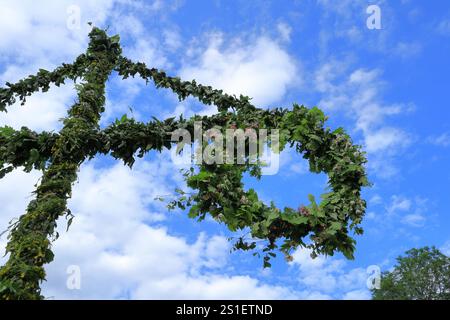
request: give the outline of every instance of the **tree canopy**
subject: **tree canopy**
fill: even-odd
[[[82,54],[71,64],[64,64],[53,71],[42,70],[16,83],[6,83],[6,88],[0,88],[0,112],[19,100],[23,105],[33,92],[47,92],[51,85],[60,86],[67,80],[75,80],[78,99],[70,109],[59,132],[35,132],[26,127],[16,130],[10,127],[0,128],[0,178],[21,166],[27,172],[35,169],[43,171],[42,179],[34,192],[35,196],[19,219],[10,225],[6,251],[9,255],[8,261],[0,270],[0,299],[42,299],[40,284],[45,278],[44,265],[53,260],[52,243],[59,236],[56,230],[58,217],[65,216],[71,225],[73,216],[67,205],[81,163],[100,154],[108,154],[131,167],[136,157],[142,157],[151,150],[161,151],[172,147],[171,132],[181,128],[193,133],[195,121],[202,121],[203,128],[264,128],[280,130],[280,148],[291,147],[309,161],[310,171],[316,173],[323,172],[328,175],[328,190],[322,195],[319,203],[310,195],[310,203],[296,208],[278,209],[274,203],[264,204],[253,189],[245,190],[242,179],[245,172],[260,178],[262,162],[218,165],[203,163],[185,173],[187,185],[195,192],[188,195],[181,191],[177,199],[169,203],[169,207],[190,208],[188,216],[202,220],[208,214],[225,225],[232,231],[250,229],[251,240],[240,238],[235,244],[235,248],[244,250],[257,249],[255,239],[267,241],[263,251],[264,266],[270,266],[269,259],[275,256],[274,250],[278,248],[289,258],[292,251],[299,247],[309,247],[314,255],[341,252],[348,258],[352,258],[355,248],[354,234],[362,234],[360,225],[367,205],[361,197],[361,188],[369,185],[364,166],[366,159],[364,153],[341,128],[333,130],[325,126],[326,117],[320,109],[295,105],[291,108],[260,109],[252,105],[249,97],[230,95],[210,87],[166,75],[164,71],[147,67],[144,63],[132,61],[123,56],[118,35],[108,36],[104,30],[94,27],[89,35],[90,41],[86,53]],[[144,123],[125,116],[103,129],[98,125],[105,102],[105,83],[113,71],[123,78],[138,76],[160,88],[171,89],[181,101],[192,95],[202,103],[217,106],[218,113],[211,116],[194,116],[188,119],[183,118],[155,119]]]
[[[450,299],[450,258],[442,253],[436,247],[425,247],[418,249],[412,249],[406,252],[406,256],[401,256],[397,258],[397,262],[392,271],[382,273],[380,285],[380,289],[372,289],[372,296],[374,300],[446,300]]]

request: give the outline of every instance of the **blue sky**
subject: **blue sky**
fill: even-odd
[[[262,261],[248,253],[229,253],[230,245],[225,238],[235,236],[211,219],[201,223],[188,219],[185,212],[167,212],[163,204],[153,202],[154,196],[170,194],[184,182],[167,153],[150,153],[130,170],[106,155],[83,165],[70,204],[75,219],[68,234],[64,232],[65,222],[60,223],[61,237],[54,245],[56,259],[47,269],[48,275],[44,290],[46,296],[58,298],[183,298],[368,299],[366,267],[377,264],[383,271],[391,268],[397,256],[412,247],[435,245],[450,255],[449,183],[450,129],[449,115],[450,87],[450,5],[445,1],[332,1],[328,0],[292,1],[127,1],[100,0],[94,4],[88,1],[47,1],[37,4],[32,1],[0,1],[0,84],[15,81],[42,68],[52,69],[63,62],[70,62],[87,47],[88,20],[112,34],[120,33],[124,55],[188,80],[193,79],[231,93],[250,95],[258,107],[291,106],[293,102],[322,108],[329,117],[328,125],[333,128],[343,126],[368,153],[368,173],[373,186],[363,191],[369,206],[363,224],[365,233],[357,238],[356,260],[348,261],[342,256],[311,258],[306,250],[298,250],[290,264],[280,256],[273,260],[273,269],[262,269]],[[215,110],[190,99],[181,103],[167,90],[158,90],[138,79],[121,80],[113,74],[108,83],[107,108],[102,120],[104,126],[125,113],[144,121],[154,116],[163,118],[175,115],[211,114]],[[246,186],[255,188],[265,201],[274,200],[278,206],[297,206],[306,202],[308,193],[321,194],[326,183],[326,176],[308,173],[306,163],[292,152],[283,152],[279,173],[256,182],[247,178]],[[61,127],[60,120],[75,98],[72,82],[63,87],[33,96],[24,107],[12,106],[7,114],[0,114],[0,124],[19,128],[24,124],[35,130],[56,130]],[[0,225],[3,230],[9,221],[23,212],[40,172],[26,174],[18,170],[0,181],[0,200],[3,205]],[[381,10],[381,29],[368,29],[366,8],[375,3]],[[81,290],[71,290],[66,287],[69,265],[79,266],[81,271]],[[0,246],[3,250],[6,240],[2,236]]]

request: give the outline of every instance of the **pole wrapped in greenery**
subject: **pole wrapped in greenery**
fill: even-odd
[[[355,241],[349,233],[362,234],[360,225],[367,204],[361,197],[361,188],[368,185],[364,164],[366,159],[359,146],[354,145],[342,128],[333,131],[325,126],[326,116],[317,108],[308,108],[294,104],[292,109],[277,108],[269,110],[257,108],[250,103],[250,98],[244,96],[236,97],[210,87],[168,76],[163,72],[139,62],[135,63],[122,56],[118,35],[109,37],[105,31],[94,27],[89,35],[90,41],[86,54],[80,55],[73,64],[64,64],[52,72],[41,69],[38,73],[14,84],[6,83],[7,88],[0,88],[0,110],[4,111],[18,99],[24,105],[27,96],[38,91],[47,91],[51,84],[58,86],[68,79],[82,81],[76,85],[78,100],[69,110],[60,132],[34,132],[24,127],[17,131],[9,127],[0,128],[0,178],[19,166],[28,172],[34,169],[43,170],[43,177],[25,213],[11,226],[6,250],[10,258],[0,270],[0,299],[43,299],[39,285],[45,278],[44,265],[52,261],[51,241],[58,237],[56,230],[58,218],[65,215],[71,223],[73,216],[67,206],[80,164],[98,154],[109,154],[132,167],[136,157],[141,157],[152,149],[160,151],[172,148],[171,133],[178,129],[185,129],[193,134],[196,122],[200,121],[205,129],[216,127],[223,131],[229,128],[257,128],[278,129],[280,133],[280,148],[293,147],[309,162],[311,172],[328,174],[329,189],[318,204],[310,195],[310,203],[296,209],[290,208],[278,209],[272,202],[269,206],[261,201],[253,189],[245,190],[242,181],[244,172],[260,179],[261,163],[247,161],[243,164],[200,164],[197,172],[193,168],[185,172],[186,184],[195,192],[187,194],[179,189],[179,197],[168,204],[170,208],[190,208],[188,216],[202,220],[208,214],[234,231],[249,228],[251,240],[239,238],[233,248],[247,250],[257,248],[255,239],[265,240],[264,255],[264,266],[270,266],[269,261],[277,247],[290,259],[290,252],[299,247],[309,247],[314,255],[341,252],[348,258],[354,257]],[[218,113],[211,116],[194,116],[187,120],[182,117],[163,120],[154,119],[145,124],[124,116],[101,131],[98,123],[105,104],[105,83],[113,70],[125,79],[138,75],[148,82],[152,81],[159,88],[168,88],[178,95],[180,101],[192,96],[205,104],[218,106]],[[310,234],[310,241],[303,240]]]

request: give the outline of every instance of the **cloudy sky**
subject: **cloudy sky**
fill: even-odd
[[[263,269],[261,260],[247,253],[230,253],[229,233],[224,226],[208,219],[200,223],[187,218],[186,211],[167,212],[163,204],[152,201],[156,196],[171,195],[176,187],[183,186],[183,179],[167,153],[152,153],[136,162],[133,171],[108,157],[99,157],[82,165],[69,205],[75,217],[69,232],[65,232],[66,222],[62,218],[59,225],[61,236],[54,244],[55,261],[46,268],[48,276],[42,293],[49,298],[151,299],[155,298],[226,299],[369,299],[367,267],[375,265],[386,271],[395,263],[395,257],[412,247],[435,245],[450,255],[450,165],[450,62],[450,5],[445,1],[398,0],[394,1],[311,0],[283,1],[200,1],[186,0],[162,1],[101,0],[97,1],[52,1],[0,0],[0,85],[18,80],[43,68],[52,69],[64,62],[70,62],[86,49],[89,21],[113,34],[120,33],[124,55],[188,80],[192,79],[233,93],[250,95],[258,107],[291,106],[293,102],[322,108],[330,117],[329,125],[334,128],[343,126],[368,153],[368,170],[373,186],[363,192],[369,207],[363,224],[365,234],[357,237],[356,259],[350,262],[342,256],[311,258],[306,250],[295,251],[293,262],[288,263],[281,256],[273,260],[273,269]],[[126,113],[142,121],[182,114],[211,113],[215,110],[190,99],[181,103],[167,90],[158,91],[138,79],[121,80],[113,74],[107,85],[107,110],[102,117],[102,127]],[[267,201],[274,200],[278,206],[297,206],[307,202],[307,193],[321,194],[326,183],[326,176],[310,174],[303,159],[291,152],[284,152],[278,175],[263,177],[262,182],[246,181]],[[76,98],[72,82],[63,87],[51,89],[47,94],[35,94],[23,107],[16,105],[0,115],[0,124],[19,128],[24,125],[36,130],[58,130],[67,110]],[[0,227],[3,231],[12,219],[22,214],[40,177],[40,172],[25,173],[17,170],[0,181]],[[381,11],[381,29],[368,29],[366,8],[376,3]],[[73,290],[66,286],[71,265],[81,270],[81,288]],[[0,238],[0,250],[4,250],[6,238]]]

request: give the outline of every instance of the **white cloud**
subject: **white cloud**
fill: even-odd
[[[356,290],[362,294],[368,291],[366,286],[367,274],[363,268],[355,268],[345,271],[346,261],[341,259],[319,256],[313,260],[310,256],[310,250],[304,249],[299,249],[294,252],[292,265],[297,266],[299,271],[299,276],[298,280],[300,284],[305,285],[311,293],[319,293],[332,298],[346,298],[347,295]]]
[[[393,197],[392,195],[392,200],[390,205],[387,209],[388,214],[392,214],[398,211],[406,211],[410,210],[412,203],[410,199],[403,197],[395,195]]]
[[[181,182],[165,158],[159,157],[155,162],[139,161],[132,171],[120,164],[105,168],[90,163],[83,165],[69,206],[76,216],[69,232],[65,233],[64,219],[60,221],[60,238],[54,245],[57,260],[47,266],[48,278],[43,294],[60,298],[252,298],[260,299],[297,298],[322,299],[364,297],[365,271],[359,267],[346,272],[344,260],[319,258],[314,261],[298,252],[294,263],[300,271],[300,283],[307,286],[307,291],[294,291],[281,285],[268,284],[251,276],[228,274],[228,243],[222,235],[194,234],[194,240],[181,237],[162,224],[168,218],[162,208],[153,202],[154,196],[169,193]],[[118,17],[113,1],[88,2],[84,1],[48,2],[11,2],[0,13],[0,30],[12,30],[0,40],[1,60],[13,59],[1,76],[1,81],[13,81],[34,72],[41,67],[52,69],[60,62],[68,62],[85,49],[87,29],[85,22],[92,21],[99,26],[112,16]],[[222,34],[212,37],[205,48],[192,49],[194,64],[186,63],[182,69],[182,76],[187,79],[194,78],[201,82],[238,94],[243,93],[254,97],[253,103],[263,106],[281,101],[290,87],[299,84],[299,65],[279,43],[290,41],[290,26],[277,25],[281,42],[262,36],[249,43],[237,38],[226,45]],[[370,139],[370,135],[386,129],[382,124],[383,117],[401,112],[405,106],[385,105],[379,101],[377,83],[379,76],[378,70],[355,70],[342,85],[336,82],[341,70],[330,68],[317,76],[317,87],[329,94],[330,107],[356,99],[349,112],[357,115],[358,127]],[[57,119],[63,116],[74,98],[70,84],[63,88],[33,96],[25,107],[12,107],[9,114],[0,121],[16,126],[27,125],[36,130],[58,128]],[[9,220],[24,211],[39,174],[15,172],[0,181],[0,198],[3,208],[0,225],[5,227]],[[146,61],[151,65],[170,66],[156,38],[146,37],[126,47],[125,53],[135,59]],[[115,21],[114,29],[136,38],[146,33],[142,23],[131,16],[123,16],[123,20]],[[82,273],[82,291],[68,291],[65,286],[67,278],[66,269],[69,264],[80,265]],[[67,6],[76,3],[82,10],[82,30],[75,31],[65,28]],[[165,43],[172,51],[180,45],[178,34],[168,32],[163,33]],[[127,81],[123,88],[125,95],[135,96],[140,88],[136,81]],[[151,5],[151,10],[161,10],[163,3],[155,0]],[[302,174],[306,166],[295,164],[290,169]],[[4,249],[5,237],[0,240],[0,248]],[[177,111],[186,110],[186,105],[179,105]],[[130,1],[121,0],[122,4],[130,5]],[[364,112],[354,112],[364,106]],[[342,292],[337,297],[333,289]]]
[[[163,31],[164,39],[164,44],[172,51],[179,49],[182,45],[182,40],[180,34],[175,30],[171,30],[167,29]]]
[[[33,198],[31,193],[34,189],[33,185],[38,182],[40,175],[36,170],[29,173],[25,173],[19,169],[8,174],[2,179],[0,181],[0,203],[2,203],[2,212],[0,216],[0,233],[6,230],[9,222],[13,219],[17,218],[20,214],[24,213],[29,201]],[[3,264],[6,260],[4,256],[4,249],[6,245],[7,232],[0,239],[0,264]]]
[[[371,295],[369,291],[367,290],[353,290],[355,291],[351,291],[345,294],[343,298],[345,300],[369,300],[371,299]]]
[[[0,28],[2,36],[0,38],[0,59],[4,67],[0,76],[0,82],[14,82],[30,74],[34,74],[40,68],[52,69],[62,62],[70,62],[79,54],[84,51],[87,43],[87,21],[92,21],[100,26],[103,22],[112,5],[112,1],[49,1],[38,2],[29,0],[27,1],[12,1],[2,2],[2,8],[0,12]],[[72,83],[68,80],[66,85],[60,88],[52,88],[46,93],[38,93],[28,98],[26,106],[15,105],[10,107],[9,112],[0,114],[0,125],[8,125],[18,128],[24,125],[36,130],[52,130],[60,127],[59,119],[65,116],[67,108],[74,102],[74,92]],[[33,184],[37,182],[38,172],[33,172],[28,174],[18,171],[10,174],[1,181],[0,185],[2,201],[4,209],[1,216],[1,227],[6,227],[9,220],[23,213],[28,202],[31,198],[30,193],[33,189]],[[69,16],[67,10],[70,5],[78,5],[81,10],[82,28],[78,30],[67,29],[67,20]],[[5,240],[3,236],[2,246]]]
[[[428,200],[417,196],[413,198],[409,198],[401,195],[393,195],[389,204],[386,205],[385,212],[376,214],[375,212],[368,213],[368,217],[387,228],[391,228],[395,226],[394,221],[410,227],[423,227],[431,216],[429,213]]]
[[[296,152],[294,148],[285,148],[279,155],[279,166],[281,170],[280,173],[285,176],[290,176],[301,175],[309,173],[309,162]]]
[[[402,58],[409,58],[415,56],[416,56],[421,53],[422,49],[422,47],[420,43],[414,42],[409,43],[407,42],[400,42],[392,49],[393,53],[401,57]]]
[[[367,152],[377,152],[385,150],[391,148],[395,148],[403,144],[409,140],[406,134],[400,130],[395,128],[384,127],[367,135],[365,140],[366,148]]]
[[[381,77],[381,69],[361,69],[351,70],[350,66],[354,61],[354,52],[341,52],[340,56],[345,58],[338,61],[329,58],[335,56],[335,44],[342,45],[343,41],[364,51],[380,53],[392,59],[413,57],[419,54],[423,50],[421,44],[396,37],[388,30],[394,30],[397,22],[394,12],[387,1],[380,1],[376,4],[382,8],[382,32],[375,30],[368,30],[365,25],[366,9],[368,5],[365,1],[340,1],[321,0],[317,1],[324,13],[320,17],[320,43],[321,55],[327,59],[317,71],[315,77],[316,88],[323,96],[318,106],[335,111],[346,111],[348,116],[355,120],[355,128],[363,134],[363,144],[368,152],[368,169],[381,178],[390,178],[399,172],[395,163],[397,155],[410,145],[412,138],[408,133],[398,127],[387,126],[385,121],[388,117],[413,111],[414,107],[411,103],[392,104],[383,100],[383,90],[386,86]]]
[[[131,14],[134,10],[145,14],[168,8],[176,9],[179,4],[175,1],[164,3],[157,1],[146,3],[140,1],[118,0],[102,0],[93,2],[85,0],[42,1],[38,3],[34,1],[25,1],[12,1],[2,4],[0,15],[0,30],[5,31],[0,38],[0,62],[4,63],[5,68],[0,73],[0,82],[14,82],[30,74],[34,74],[41,68],[52,70],[63,62],[69,63],[86,50],[90,27],[86,22],[93,22],[95,26],[106,27],[109,20],[114,21],[109,30],[111,34],[118,32],[127,44],[123,46],[124,54],[132,59],[145,62],[152,67],[165,68],[170,66],[158,37],[148,33],[148,29],[141,21]],[[0,125],[11,125],[16,128],[24,125],[37,130],[51,130],[60,128],[58,120],[66,115],[66,111],[75,101],[76,93],[71,82],[67,81],[61,88],[54,88],[43,94],[36,93],[28,99],[26,105],[22,107],[17,103],[9,108],[10,112],[1,114]],[[104,120],[110,121],[114,116],[122,115],[145,84],[144,80],[131,80],[119,82],[120,89],[117,94],[108,96],[108,109]],[[80,29],[67,28],[67,23],[72,17],[67,8],[75,6],[80,9]],[[165,40],[175,46],[175,33],[166,33]]]
[[[46,61],[50,57],[58,59],[65,59],[69,56],[74,57],[82,51],[86,42],[85,36],[88,29],[87,22],[91,21],[101,25],[105,20],[115,1],[110,0],[90,1],[85,0],[49,1],[39,1],[26,0],[24,1],[9,1],[2,4],[2,9],[0,13],[0,30],[6,30],[0,39],[0,51],[4,56],[22,59],[24,63],[29,64],[28,57],[34,60],[38,57],[41,61]],[[67,28],[67,22],[71,15],[66,11],[72,5],[80,7],[80,30]]]
[[[291,164],[289,168],[289,172],[292,172],[296,174],[304,174],[309,172],[309,167],[308,163],[304,161],[299,161],[301,162],[295,162]]]
[[[69,205],[75,215],[74,222],[66,234],[64,218],[59,221],[60,238],[54,243],[55,261],[46,267],[48,281],[43,284],[43,295],[59,298],[244,298],[251,299],[292,298],[299,297],[290,290],[281,286],[269,285],[249,276],[229,275],[223,270],[228,265],[229,243],[222,235],[197,234],[194,241],[171,234],[169,230],[160,223],[166,219],[165,209],[153,202],[154,196],[172,193],[173,188],[181,182],[181,177],[177,176],[166,155],[158,158],[155,162],[138,161],[132,171],[120,163],[110,167],[100,167],[91,162],[83,165]],[[65,1],[41,3],[23,1],[4,4],[0,16],[0,30],[8,30],[0,40],[0,52],[6,65],[1,76],[2,81],[15,81],[42,68],[52,69],[60,62],[69,62],[85,49],[87,42],[85,22],[92,21],[99,26],[109,17],[114,16],[113,1]],[[33,95],[24,107],[13,106],[10,113],[2,117],[2,125],[7,124],[17,127],[25,125],[37,130],[58,128],[58,121],[75,98],[70,83],[66,87],[51,90],[47,93]],[[3,204],[0,225],[5,229],[10,220],[24,212],[40,173],[24,173],[17,170],[0,181],[0,199]],[[244,67],[240,72],[253,72],[257,66],[263,67],[272,58],[282,60],[272,67],[291,67],[291,59],[275,42],[261,37],[253,47],[242,48],[235,60],[244,59]],[[144,37],[125,50],[132,58],[162,65],[166,63],[155,39]],[[69,291],[66,287],[67,276],[66,271],[69,265],[79,265],[82,273],[82,290]],[[66,10],[68,5],[80,5],[83,29],[71,30],[66,27]],[[293,76],[293,70],[272,73],[279,96],[269,95],[267,99],[278,99]],[[135,26],[128,34],[132,37],[141,37],[145,31],[140,22],[129,17],[126,21]],[[176,34],[165,33],[165,41],[173,50],[178,44]],[[129,81],[128,93],[134,94],[138,92],[134,81]],[[223,54],[223,60],[233,55],[230,48]],[[2,252],[6,244],[6,235],[0,239]],[[162,2],[155,1],[152,8],[156,10],[162,6]],[[250,49],[258,50],[255,57],[250,54]],[[260,73],[268,81],[268,71]],[[118,30],[124,26],[119,23],[114,26]],[[256,57],[256,63],[246,60]],[[128,1],[118,1],[128,6]]]
[[[24,1],[10,1],[3,3],[0,13],[0,28],[2,35],[0,39],[0,61],[4,63],[5,68],[0,75],[0,82],[15,82],[22,78],[35,73],[41,68],[52,70],[63,62],[70,63],[80,54],[85,51],[87,44],[89,27],[86,22],[91,21],[100,26],[104,23],[114,4],[113,0],[89,1],[81,0],[71,1],[43,1],[39,2],[28,0]],[[45,93],[37,93],[28,98],[25,107],[17,103],[9,108],[9,112],[0,114],[0,125],[8,125],[18,128],[24,125],[36,130],[53,130],[60,127],[59,119],[66,116],[66,110],[75,102],[75,92],[72,81],[68,81],[59,88],[53,88]],[[67,10],[71,6],[78,6],[81,14],[80,29],[71,29],[67,27],[67,20],[71,17]]]
[[[136,298],[155,298],[178,299],[189,297],[191,299],[292,299],[297,297],[282,287],[262,284],[257,280],[248,276],[230,276],[222,275],[202,276],[194,278],[181,275],[162,280],[158,281],[156,288],[152,283],[148,286],[144,283],[142,287],[136,291]]]
[[[133,61],[145,62],[148,66],[160,68],[166,66],[168,66],[168,62],[159,48],[159,42],[154,38],[150,38],[149,37],[145,38],[137,39],[134,43],[132,48],[128,49],[124,49],[124,55],[133,60]]]
[[[369,212],[367,212],[365,216],[366,219],[371,220],[375,220],[377,218],[377,214],[375,212],[371,211]]]
[[[319,106],[329,112],[338,112],[343,111],[345,115],[355,122],[354,128],[362,134],[364,149],[368,152],[369,160],[368,167],[380,177],[387,178],[395,174],[397,170],[392,163],[393,157],[407,147],[411,142],[410,135],[399,128],[385,125],[385,121],[389,117],[410,112],[415,108],[412,104],[388,104],[383,99],[383,90],[386,84],[380,79],[381,71],[377,69],[368,70],[360,68],[352,71],[348,62],[331,60],[320,66],[316,71],[314,79],[315,88],[321,95]]]
[[[369,201],[369,203],[375,205],[380,204],[382,203],[382,199],[380,195],[377,194],[373,196]]]
[[[61,237],[54,243],[55,260],[47,266],[47,281],[43,285],[43,295],[61,299],[72,298],[99,299],[129,298],[140,299],[161,298],[170,299],[184,298],[197,299],[268,299],[299,298],[298,294],[280,285],[270,285],[249,276],[227,274],[229,251],[229,242],[222,236],[199,233],[194,241],[170,234],[169,229],[160,224],[166,217],[165,209],[153,201],[154,196],[172,193],[172,188],[181,183],[181,177],[177,177],[170,162],[163,160],[169,155],[162,155],[153,162],[139,160],[132,170],[119,163],[111,167],[98,168],[91,162],[83,165],[69,205],[75,217],[69,231],[65,232],[66,223],[60,218],[58,229]],[[0,224],[4,228],[9,220],[24,211],[38,176],[37,171],[30,174],[16,171],[0,181],[0,199],[4,204]],[[81,290],[66,289],[67,269],[69,265],[78,265],[81,271]],[[1,238],[2,251],[5,244],[5,238]]]
[[[211,85],[228,93],[237,95],[242,94],[252,97],[255,105],[263,107],[272,104],[281,100],[290,86],[299,80],[297,63],[276,41],[264,36],[258,37],[255,41],[245,44],[242,39],[236,39],[227,42],[220,33],[210,36],[207,48],[198,54],[194,62],[190,62],[181,69],[180,76],[185,79],[195,79],[202,84]]]
[[[325,56],[335,53],[335,45],[343,43],[367,52],[381,54],[388,58],[401,59],[417,56],[422,50],[422,44],[399,37],[394,31],[398,29],[399,18],[396,11],[389,1],[379,0],[374,3],[370,3],[364,0],[345,0],[341,1],[323,0],[318,0],[319,7],[323,12],[319,17],[319,21],[321,28],[321,53]],[[381,10],[381,30],[369,30],[366,25],[366,20],[371,15],[366,12],[368,5],[377,4]],[[418,13],[411,9],[408,13],[410,18],[415,19],[413,17]]]
[[[413,213],[404,216],[401,221],[405,224],[406,224],[413,227],[421,227],[425,224],[426,218],[420,213]]]
[[[440,249],[440,251],[444,254],[448,256],[450,256],[450,240],[446,242]]]
[[[433,144],[439,146],[445,147],[450,146],[450,134],[447,132],[445,132],[438,136],[428,138],[428,141]]]
[[[192,244],[183,238],[171,235],[166,227],[153,225],[151,221],[159,220],[165,216],[147,209],[155,196],[170,193],[168,176],[173,175],[171,166],[160,159],[154,163],[140,162],[132,171],[120,164],[108,169],[94,170],[89,164],[83,167],[70,205],[75,216],[74,222],[68,233],[63,233],[54,246],[56,259],[48,267],[49,275],[45,290],[46,295],[62,298],[134,298],[139,299],[160,298],[172,299],[181,298],[199,299],[212,298],[277,298],[288,297],[291,293],[285,288],[266,285],[255,279],[245,276],[229,276],[221,273],[214,273],[215,269],[222,270],[226,265],[229,252],[229,242],[222,236],[210,236],[200,233]],[[82,292],[68,291],[65,287],[65,271],[68,264],[80,265],[82,273]],[[120,184],[110,183],[119,180]]]
[[[334,61],[323,64],[316,72],[315,77],[316,88],[323,96],[319,105],[328,110],[343,110],[356,119],[356,127],[364,133],[366,137],[381,129],[380,126],[386,116],[393,115],[400,113],[406,106],[396,105],[385,105],[381,100],[381,94],[380,90],[384,85],[379,79],[380,75],[380,71],[375,69],[371,70],[357,69],[349,74],[347,72],[348,67],[343,63]]]
[[[416,196],[412,202],[408,200],[407,204],[402,204],[402,202],[399,203],[398,208],[408,214],[402,216],[400,222],[407,225],[411,227],[422,227],[426,224],[427,220],[434,216],[430,213],[430,209],[428,203],[428,199]]]
[[[0,114],[0,126],[7,125],[19,129],[23,126],[25,126],[33,130],[40,131],[45,130],[49,131],[58,129],[62,126],[60,119],[66,116],[67,110],[75,100],[76,94],[72,83],[67,81],[65,86],[57,88],[53,86],[48,92],[42,93],[36,93],[27,99],[26,105],[22,106],[18,102],[8,108],[8,112]]]
[[[436,27],[438,33],[445,36],[449,36],[450,34],[450,19],[444,19],[438,24],[437,29]]]
[[[281,22],[277,24],[277,29],[280,35],[282,40],[286,42],[289,42],[291,38],[290,38],[292,30],[292,28],[287,24],[283,22]]]
[[[119,163],[110,167],[97,167],[96,161],[83,165],[69,205],[75,217],[69,231],[65,232],[66,223],[60,218],[58,229],[61,237],[54,243],[55,260],[46,267],[48,281],[43,284],[44,295],[61,299],[114,299],[118,298],[151,299],[328,299],[349,297],[351,291],[364,289],[366,275],[363,269],[357,268],[344,272],[345,261],[320,257],[314,260],[310,258],[308,251],[296,251],[293,264],[299,268],[299,284],[307,289],[301,291],[291,290],[292,283],[287,286],[272,284],[247,275],[229,274],[229,242],[222,236],[199,233],[194,241],[171,234],[170,230],[161,223],[167,217],[162,205],[153,202],[154,196],[171,193],[172,188],[181,183],[181,178],[174,175],[171,163],[163,160],[169,155],[164,154],[153,161],[139,160],[132,170]],[[22,212],[30,198],[29,194],[39,174],[35,172],[28,174],[21,172],[15,172],[0,182],[0,196],[6,204],[0,225],[6,226],[8,220]],[[67,269],[69,265],[78,265],[81,271],[81,290],[66,289]],[[343,292],[339,296],[334,291]],[[22,191],[17,193],[18,185]]]

